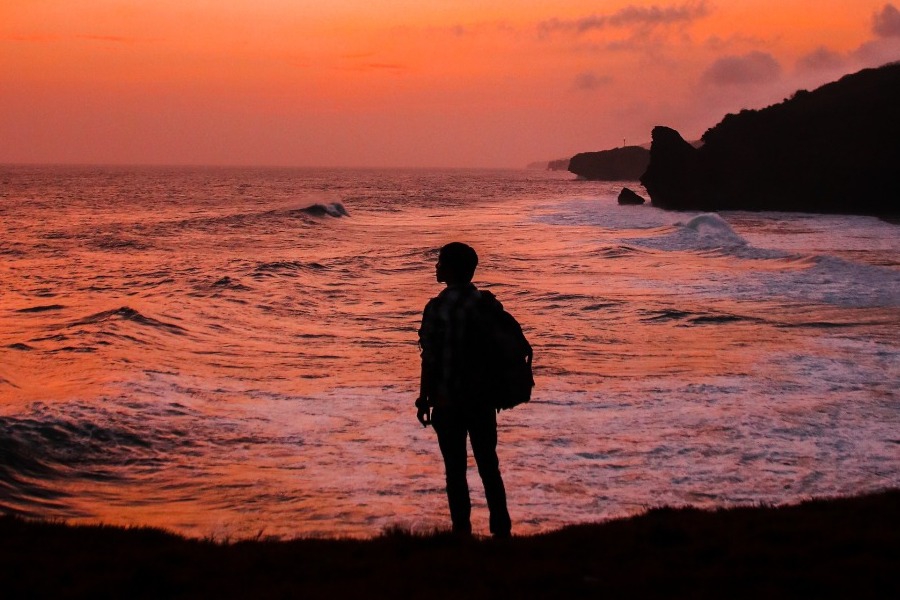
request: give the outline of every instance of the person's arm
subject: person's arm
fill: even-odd
[[[430,309],[431,303],[429,303],[423,312],[423,317],[421,326],[418,333],[421,359],[420,381],[419,394],[415,402],[417,410],[417,420],[426,428],[431,422],[431,418],[428,394],[430,387],[428,367],[428,352],[427,347],[430,342],[432,329],[432,318]]]
[[[431,422],[430,407],[428,403],[427,387],[426,382],[426,367],[423,359],[422,363],[420,379],[420,388],[419,395],[415,402],[415,405],[417,409],[417,420],[426,428]]]

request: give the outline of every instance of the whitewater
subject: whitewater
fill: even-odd
[[[750,212],[684,213],[615,204],[622,184],[577,181],[569,174],[528,171],[164,168],[0,166],[0,512],[81,522],[158,526],[191,536],[234,539],[259,536],[373,536],[394,525],[425,529],[449,525],[440,457],[433,432],[418,425],[413,405],[418,386],[417,330],[425,302],[441,290],[433,275],[437,248],[454,239],[474,245],[482,259],[474,283],[492,291],[520,321],[535,349],[536,387],[532,403],[500,414],[500,458],[517,535],[631,514],[659,505],[725,506],[783,502],[900,487],[900,228],[875,217]],[[475,532],[487,533],[487,516],[477,475],[470,471]]]

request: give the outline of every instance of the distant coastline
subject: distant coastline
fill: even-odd
[[[637,181],[647,169],[650,159],[650,151],[642,146],[625,146],[620,148],[603,151],[579,153],[572,157],[568,166],[568,170],[583,179],[592,180],[617,181]]]
[[[801,90],[781,103],[759,110],[746,110],[729,115],[702,136],[704,144],[698,149],[685,142],[676,131],[665,127],[654,127],[649,168],[640,179],[656,207],[683,210],[753,210],[884,215],[900,215],[900,180],[896,175],[900,152],[900,62],[873,69],[866,69],[811,91]]]
[[[696,142],[686,142],[676,130],[662,126],[654,127],[649,151],[644,157],[637,146],[576,154],[570,161],[567,170],[586,180],[641,180],[654,207],[676,210],[752,210],[877,215],[892,223],[900,219],[900,179],[896,175],[900,152],[900,61],[877,68],[862,70],[811,91],[800,90],[782,102],[759,110],[746,110],[727,115]]]

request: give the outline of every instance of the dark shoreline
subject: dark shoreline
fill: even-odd
[[[425,536],[393,531],[371,540],[302,539],[289,541],[245,541],[229,543],[187,539],[156,529],[66,525],[0,516],[0,593],[5,598],[186,598],[377,597],[431,598],[614,597],[900,597],[900,488],[857,497],[807,501],[795,506],[735,508],[709,511],[687,508],[660,508],[635,517],[595,524],[570,526],[550,533],[507,540],[457,539],[444,532]]]

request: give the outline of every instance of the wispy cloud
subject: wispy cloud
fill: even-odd
[[[32,42],[36,43],[45,42],[53,42],[61,40],[61,36],[48,34],[14,34],[6,37],[9,41],[24,42]]]
[[[598,75],[592,72],[583,72],[576,76],[574,84],[575,89],[581,91],[593,91],[603,87],[607,86],[613,82],[613,78],[607,75]]]
[[[368,72],[383,72],[399,74],[408,71],[409,67],[405,64],[397,63],[367,62],[362,62],[349,65],[334,67],[339,70],[347,71]]]
[[[367,69],[372,70],[401,71],[409,68],[405,65],[397,63],[379,63],[371,62],[363,64],[362,66]]]
[[[873,18],[873,25],[872,30],[877,36],[885,38],[890,37],[900,37],[900,11],[891,4],[886,4],[881,11],[875,14]]]
[[[702,75],[703,82],[718,86],[735,86],[752,85],[772,82],[778,79],[781,73],[781,66],[771,54],[756,51],[740,56],[728,56],[716,60]]]
[[[798,72],[815,73],[831,73],[849,69],[854,69],[877,66],[895,60],[900,53],[900,11],[893,4],[885,4],[882,9],[871,15],[871,29],[873,37],[863,43],[855,49],[847,52],[839,52],[823,46],[800,58],[796,65]]]
[[[115,43],[123,43],[132,44],[143,40],[132,37],[109,35],[87,34],[83,34],[75,36],[77,39],[100,42]]]
[[[846,62],[844,56],[837,52],[823,46],[818,48],[814,51],[800,58],[797,63],[797,67],[801,70],[808,71],[818,71],[838,69],[843,67]]]
[[[498,34],[514,35],[520,32],[518,29],[507,21],[483,21],[485,22],[459,23],[447,26],[437,26],[426,28],[426,33],[436,35],[448,35],[458,38],[470,38],[485,35],[490,36]]]
[[[53,42],[77,40],[82,40],[96,42],[128,44],[132,44],[141,42],[158,41],[154,38],[140,38],[124,36],[93,34],[88,34],[68,35],[64,36],[53,34],[15,34],[7,36],[5,39],[19,42]]]
[[[595,14],[577,19],[565,20],[555,18],[541,22],[538,26],[539,33],[544,36],[556,33],[565,33],[584,34],[592,31],[610,28],[645,27],[652,27],[683,23],[689,23],[702,18],[710,14],[711,10],[705,1],[669,6],[642,6],[630,5],[610,14]]]
[[[365,51],[361,52],[348,53],[339,55],[337,63],[332,66],[334,70],[364,72],[378,72],[401,73],[409,71],[409,65],[384,59],[381,53],[374,51]]]

